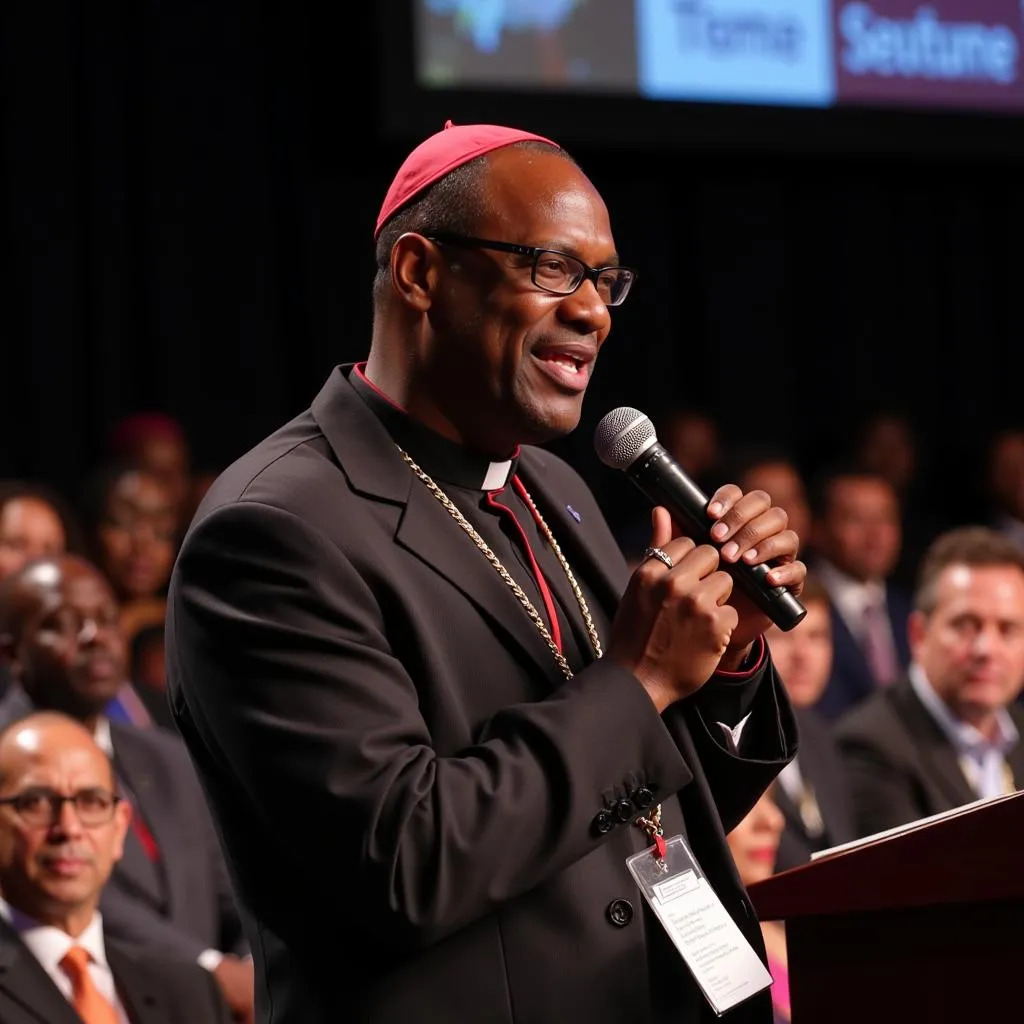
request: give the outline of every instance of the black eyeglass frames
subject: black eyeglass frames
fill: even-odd
[[[0,806],[6,805],[11,806],[22,821],[31,828],[50,827],[59,819],[64,803],[72,803],[81,826],[92,827],[107,824],[113,817],[115,808],[122,798],[106,789],[98,787],[85,788],[67,796],[45,787],[32,787],[12,796],[0,799]]]
[[[532,259],[531,280],[537,288],[559,295],[569,295],[576,291],[585,280],[591,280],[606,306],[619,306],[625,300],[636,277],[635,270],[623,266],[591,267],[572,255],[556,250],[448,233],[428,233],[426,237],[441,244],[506,252]]]

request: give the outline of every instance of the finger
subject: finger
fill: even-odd
[[[737,552],[740,553],[751,545],[751,536],[749,531],[744,537],[736,537],[740,532],[747,528],[749,524],[773,508],[770,496],[764,490],[755,490],[743,496],[710,531],[714,541],[723,544],[728,541],[737,541],[738,545]],[[778,506],[776,516],[782,516],[780,524],[777,518],[776,527],[764,534],[780,532],[788,524],[788,515]]]
[[[741,489],[735,484],[727,484],[718,488],[710,499],[707,510],[710,517],[714,519],[719,519],[729,511],[740,499],[743,493]]]
[[[733,605],[729,604],[724,604],[720,606],[719,615],[723,624],[728,630],[730,637],[732,633],[736,628],[739,622],[739,614]]]
[[[718,567],[720,559],[719,552],[711,545],[696,545],[678,561],[673,571],[677,577],[691,576],[701,580],[715,571]]]
[[[748,548],[742,555],[742,560],[752,565],[768,562],[789,562],[795,559],[799,545],[799,539],[796,532],[788,529],[755,542],[756,546]]]
[[[650,546],[664,548],[673,538],[673,525],[670,513],[667,509],[661,506],[657,506],[652,509],[652,529]]]
[[[767,580],[773,586],[784,586],[798,596],[802,590],[807,574],[807,567],[802,561],[796,560],[785,564],[773,567],[767,574]]]
[[[711,573],[700,582],[698,586],[701,592],[717,605],[724,605],[731,595],[733,588],[733,579],[726,571],[718,570]]]

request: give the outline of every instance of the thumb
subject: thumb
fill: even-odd
[[[673,539],[673,523],[669,511],[661,506],[656,506],[652,511],[652,530],[650,543],[652,547],[663,547]]]

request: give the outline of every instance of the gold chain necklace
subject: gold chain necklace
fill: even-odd
[[[558,648],[542,618],[529,598],[488,545],[448,496],[436,483],[400,446],[396,445],[401,456],[412,471],[425,485],[488,560],[516,596],[547,645],[567,680],[573,678],[573,672],[567,660]],[[521,492],[545,537],[558,559],[576,598],[585,622],[589,638],[597,658],[604,656],[598,633],[585,598],[557,541],[527,491],[523,488]]]
[[[436,483],[397,443],[397,450],[412,472],[417,476],[479,549],[513,592],[544,640],[567,680],[572,679],[573,671],[567,660],[558,648],[537,609],[497,556],[448,496]],[[529,493],[522,487],[520,494],[527,503],[541,530],[558,559],[575,596],[584,619],[592,646],[598,659],[604,655],[598,633],[585,598],[558,543]],[[664,860],[664,844],[661,820],[661,806],[659,803],[647,817],[641,815],[633,823],[646,834],[649,841],[653,843],[660,862]]]

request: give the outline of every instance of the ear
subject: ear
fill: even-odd
[[[392,285],[398,296],[409,306],[418,312],[425,312],[431,307],[441,267],[440,256],[437,246],[422,235],[412,232],[407,232],[399,237],[392,248],[390,262]]]
[[[907,625],[907,634],[911,655],[916,659],[917,651],[924,640],[927,629],[927,616],[921,610],[914,610],[909,617]]]

